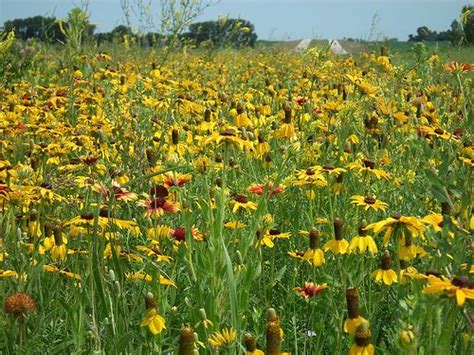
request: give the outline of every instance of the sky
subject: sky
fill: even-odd
[[[418,27],[427,26],[432,30],[441,31],[449,29],[451,22],[458,17],[463,5],[474,5],[474,1],[464,0],[220,0],[219,4],[209,7],[196,21],[215,20],[220,16],[227,15],[231,18],[240,18],[248,20],[255,25],[256,33],[260,39],[273,40],[295,40],[304,38],[327,39],[358,38],[369,40],[380,40],[386,38],[397,38],[401,40],[407,40],[409,34],[415,33]],[[0,0],[0,25],[8,20],[39,15],[46,16],[65,17],[70,9],[81,4],[81,0]],[[91,21],[98,26],[96,32],[108,32],[116,26],[124,23],[124,15],[120,4],[122,0],[89,0],[88,9]],[[160,0],[152,0],[152,12],[159,18]],[[136,19],[132,21],[132,27],[139,29],[139,23]],[[127,0],[132,3],[138,0]]]

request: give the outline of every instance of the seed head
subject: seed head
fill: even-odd
[[[12,295],[8,297],[5,301],[4,305],[4,309],[5,313],[9,314],[13,314],[14,316],[21,317],[27,312],[34,312],[36,309],[36,305],[34,299],[30,295],[26,293],[21,292]]]

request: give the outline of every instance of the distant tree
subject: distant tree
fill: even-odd
[[[450,42],[454,45],[458,45],[462,44],[463,38],[464,37],[463,32],[462,26],[458,20],[453,20],[451,24],[451,26],[450,30],[448,30]]]
[[[183,37],[191,40],[198,45],[202,44],[203,42],[210,43],[215,47],[230,46],[238,47],[249,46],[254,47],[258,36],[254,33],[254,25],[247,20],[237,19],[222,18],[217,21],[211,21],[195,23],[189,26],[189,32],[184,35]]]
[[[461,18],[462,26],[464,34],[464,39],[465,43],[470,44],[474,44],[474,6],[464,6],[461,12]]]
[[[47,42],[51,42],[64,41],[64,36],[55,17],[48,17],[37,16],[21,19],[16,19],[4,22],[4,28],[5,32],[14,31],[17,38],[25,41],[32,38]]]
[[[120,26],[116,26],[110,33],[112,39],[117,39],[120,41],[122,41],[125,35],[126,36],[132,37],[135,36],[135,35],[131,28],[127,26],[123,25],[118,25]]]

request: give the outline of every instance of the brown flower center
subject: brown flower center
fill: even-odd
[[[364,202],[367,204],[371,205],[375,204],[376,200],[376,199],[370,196],[366,196],[364,199]]]
[[[239,194],[237,195],[236,195],[234,199],[235,201],[243,204],[248,203],[248,198],[246,196]]]
[[[228,129],[220,133],[221,136],[236,136],[234,132]]]
[[[467,277],[459,276],[455,276],[451,282],[453,285],[462,288],[469,288],[469,289],[473,288],[473,285]]]
[[[375,162],[370,160],[364,159],[363,158],[362,162],[365,167],[370,169],[374,169],[375,167]]]

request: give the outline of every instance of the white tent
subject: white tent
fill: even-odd
[[[337,55],[346,55],[349,53],[345,50],[344,50],[338,40],[330,40],[329,45],[330,43],[330,48],[333,53]]]
[[[295,51],[297,52],[301,52],[308,49],[310,42],[311,44],[311,39],[304,39],[299,42],[299,44],[295,47]]]

